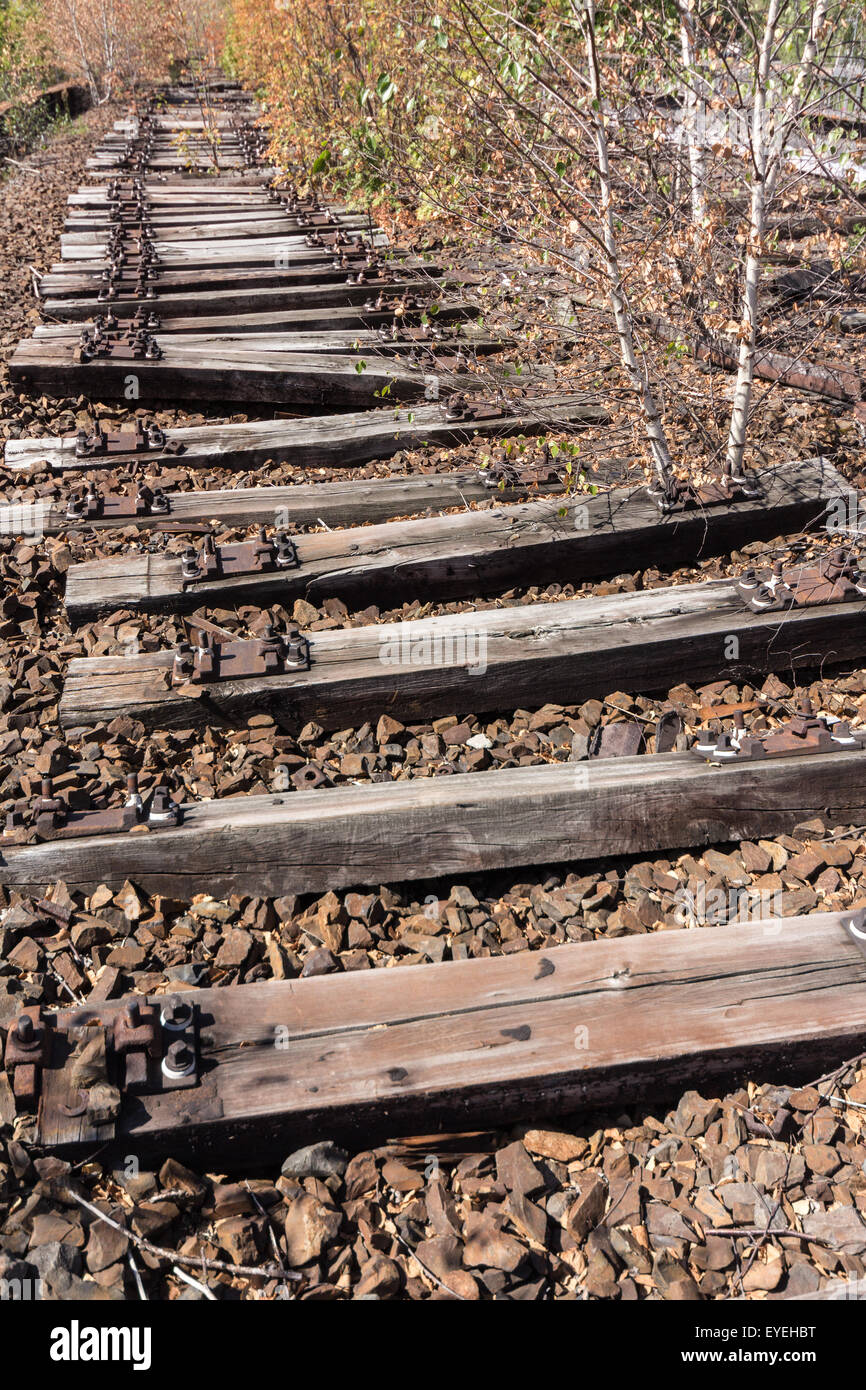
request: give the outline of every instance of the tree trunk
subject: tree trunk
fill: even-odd
[[[601,77],[595,40],[595,0],[583,0],[583,12],[578,14],[584,33],[593,104],[597,167],[600,186],[600,211],[608,292],[620,345],[621,359],[630,383],[638,399],[655,471],[663,490],[667,492],[671,481],[673,465],[661,419],[646,374],[638,362],[634,345],[633,325],[622,280],[616,240],[609,155],[602,103]]]

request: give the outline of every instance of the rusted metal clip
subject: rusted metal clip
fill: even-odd
[[[523,463],[510,461],[505,457],[493,460],[485,467],[479,467],[476,471],[476,478],[490,489],[527,487],[537,484],[559,481],[560,474],[556,467],[550,463],[528,461]]]
[[[160,360],[164,354],[157,340],[143,329],[131,331],[121,340],[116,339],[110,340],[107,356],[114,360],[127,361]]]
[[[193,628],[194,640],[177,644],[170,679],[174,686],[244,678],[253,676],[283,674],[290,670],[308,670],[310,665],[310,644],[294,623],[281,632],[268,623],[259,638],[231,641],[214,639],[208,631]]]
[[[432,344],[415,341],[404,360],[408,367],[430,371],[463,373],[469,365],[470,359],[460,346],[446,354],[439,352],[441,345],[437,344],[437,353]],[[479,418],[476,414],[472,418]]]
[[[501,418],[504,412],[500,404],[479,400],[469,400],[464,393],[454,393],[443,405],[444,420],[458,422],[462,421],[471,422]]]
[[[166,997],[151,1004],[131,998],[113,1020],[112,1043],[114,1056],[117,1061],[118,1083],[122,1091],[129,1093],[155,1093],[194,1086],[198,1079],[198,1009],[196,1005],[177,996]]]
[[[807,700],[802,703],[798,713],[777,729],[756,734],[746,733],[742,711],[737,711],[734,716],[734,729],[730,732],[709,729],[699,735],[690,751],[710,762],[728,763],[807,754],[835,753],[848,750],[862,750],[866,745],[866,729],[852,730],[848,721],[834,721],[815,715],[811,701]]]
[[[15,1022],[9,1028],[6,1039],[5,1054],[5,1069],[11,1081],[17,1109],[29,1112],[36,1110],[41,1087],[41,1073],[50,1056],[50,1034],[47,1020],[38,1006],[28,1006],[22,1010]]]
[[[169,496],[159,487],[152,489],[143,484],[127,495],[107,493],[101,493],[94,483],[89,483],[86,492],[75,491],[67,500],[66,519],[73,522],[90,520],[96,518],[121,520],[143,516],[163,516],[169,514],[171,509]]]
[[[97,295],[98,302],[113,301],[124,301],[156,298],[150,276],[140,275],[134,280],[130,277],[124,277],[102,284]],[[122,292],[118,294],[118,284]]]
[[[182,454],[186,448],[181,442],[170,439],[155,421],[136,417],[134,431],[122,431],[111,433],[100,427],[92,434],[88,435],[84,429],[79,430],[76,437],[75,454],[77,458],[118,455],[151,451],[175,454]]]
[[[811,564],[795,569],[784,570],[781,562],[775,562],[770,574],[758,575],[754,569],[747,569],[737,582],[736,589],[739,596],[754,612],[760,613],[798,607],[816,606],[866,598],[866,574],[862,573],[852,558],[841,548]]]
[[[78,341],[73,350],[73,361],[77,364],[86,364],[95,358],[107,356],[109,352],[112,338],[103,328],[103,321],[99,315],[95,321],[92,329],[83,328],[80,333]]]
[[[139,792],[137,774],[130,774],[127,779],[127,796],[122,806],[90,810],[71,810],[63,799],[54,795],[51,778],[42,778],[40,796],[15,802],[7,817],[2,837],[9,843],[30,843],[33,839],[48,840],[127,832],[144,823],[153,829],[170,824],[178,825],[182,817],[181,807],[171,799],[167,786],[158,786],[152,794],[147,809]]]
[[[155,1095],[196,1086],[199,1080],[199,1006],[179,994],[154,1000],[127,998],[118,1012],[85,1006],[51,1015],[43,1014],[38,1007],[26,1007],[6,1032],[5,1069],[10,1079],[18,1113],[39,1111],[39,1128],[54,1136],[78,1137],[82,1126],[90,1128],[115,1121],[124,1095]],[[56,1076],[50,1091],[45,1085],[48,1072]]]
[[[93,329],[83,329],[73,353],[73,361],[78,364],[85,364],[96,358],[111,358],[117,360],[159,360],[162,356],[162,350],[157,341],[145,328],[130,328],[121,340],[115,332],[106,332],[99,320],[95,320]]]
[[[214,579],[299,568],[299,561],[295,545],[285,530],[277,530],[272,541],[267,538],[266,531],[262,526],[257,539],[234,544],[217,546],[211,536],[206,536],[198,553],[191,545],[182,554],[182,579],[184,586]]]
[[[666,488],[657,483],[647,486],[647,492],[660,511],[664,515],[759,499],[763,495],[759,486],[746,474],[734,475],[726,472],[718,479],[702,484],[694,484],[671,478]]]

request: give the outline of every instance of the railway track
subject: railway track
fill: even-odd
[[[56,490],[0,507],[2,534],[72,535],[92,541],[123,529],[125,547],[67,568],[64,607],[73,626],[113,613],[177,617],[182,640],[69,662],[57,718],[70,737],[134,722],[156,738],[175,730],[247,729],[261,717],[281,729],[435,718],[454,710],[580,703],[624,685],[657,692],[680,682],[822,667],[863,657],[863,577],[821,547],[828,516],[850,490],[825,458],[654,495],[643,486],[574,490],[548,447],[528,448],[533,435],[604,428],[612,416],[598,395],[553,390],[509,362],[520,342],[479,325],[478,273],[392,244],[364,212],[299,195],[267,160],[254,104],[227,86],[205,116],[173,87],[136,120],[117,122],[87,162],[91,183],[71,193],[60,259],[40,282],[43,322],[14,352],[9,371],[17,391],[162,403],[278,405],[298,416],[164,428],[142,414],[138,428],[9,441],[5,464],[13,482],[47,466]],[[765,1065],[818,1069],[850,1055],[863,1028],[863,964],[850,912],[791,918],[780,941],[764,922],[710,933],[666,932],[393,972],[85,1000],[59,1012],[27,1004],[7,1026],[0,1110],[45,1149],[78,1154],[103,1144],[244,1159],[330,1132],[348,1137],[519,1119],[531,1104],[549,1112],[597,1106]],[[281,789],[197,801],[151,764],[113,779],[95,804],[43,769],[22,768],[0,847],[0,885],[51,910],[50,883],[90,900],[107,885],[185,901],[200,892],[268,899],[693,847],[782,833],[817,815],[841,824],[864,823],[864,738],[844,722],[802,709],[787,721],[755,699],[750,724],[734,709],[697,737],[673,704],[656,720],[620,719],[548,744],[546,767],[483,738],[450,776],[392,777],[387,758],[360,758],[354,787],[334,787],[326,761],[272,763]],[[477,599],[517,587],[608,578],[629,568],[694,566],[747,545],[805,533],[815,554],[774,574],[317,630],[291,618],[294,602]],[[351,471],[399,452],[481,441],[517,441],[523,450],[479,469],[356,479]],[[192,490],[159,482],[171,468],[252,470],[276,461],[346,470],[346,481]],[[577,1017],[608,1040],[588,1068],[569,1040]],[[124,493],[100,485],[111,469],[134,479]]]

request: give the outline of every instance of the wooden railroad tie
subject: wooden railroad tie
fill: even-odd
[[[417,274],[356,284],[341,283],[335,279],[332,283],[307,284],[251,285],[245,288],[155,292],[151,297],[136,296],[112,301],[110,306],[119,318],[132,318],[137,312],[155,309],[164,317],[268,312],[272,310],[315,310],[356,305],[361,309],[377,296],[380,290],[388,296],[428,296],[432,302],[443,293],[457,289],[471,282],[469,275],[447,276],[437,279]],[[79,322],[90,318],[107,306],[93,293],[74,298],[46,298],[42,304],[43,313],[55,319]]]
[[[47,885],[62,878],[73,892],[91,893],[100,883],[119,889],[128,878],[147,892],[188,899],[204,882],[216,897],[242,892],[265,896],[324,892],[343,887],[460,875],[500,868],[573,862],[773,836],[817,815],[831,824],[862,824],[866,818],[865,751],[853,749],[711,764],[688,753],[630,756],[304,791],[240,796],[184,804],[180,826],[21,843],[0,838],[0,882],[9,889],[42,894]]]
[[[275,250],[254,260],[245,245],[234,259],[209,259],[198,265],[193,261],[186,267],[159,262],[157,271],[147,277],[147,297],[157,303],[188,291],[274,288],[361,284],[370,296],[393,282],[411,282],[417,278],[420,289],[431,281],[437,286],[441,270],[436,264],[394,254],[377,270],[371,271],[362,281],[350,280],[345,267],[334,266],[332,255],[325,256],[320,252],[305,254],[300,248]],[[64,266],[47,273],[39,283],[45,297],[56,301],[91,297],[110,307],[116,300],[103,298],[100,292],[104,274],[110,269],[107,262],[103,265],[80,269]],[[118,302],[133,294],[138,278],[138,266],[134,264],[118,271]]]
[[[49,1013],[29,1008],[7,1031],[3,1119],[28,1108],[36,1111],[35,1143],[45,1149],[81,1158],[97,1146],[111,1154],[206,1156],[211,1165],[279,1159],[289,1149],[327,1134],[356,1147],[404,1133],[497,1127],[526,1118],[655,1102],[694,1086],[704,1092],[763,1071],[796,1083],[841,1063],[861,1048],[866,1021],[866,963],[849,930],[850,914],[835,913],[624,937],[480,960],[185,992],[148,999],[137,996]]]
[[[174,650],[71,660],[58,713],[64,727],[79,727],[128,715],[150,728],[186,728],[217,723],[243,725],[253,714],[269,713],[281,727],[299,728],[311,720],[330,730],[362,723],[385,707],[395,718],[412,722],[464,707],[480,712],[531,706],[544,701],[575,704],[617,689],[666,690],[680,681],[735,679],[861,659],[866,653],[863,600],[757,615],[744,606],[731,579],[700,584],[304,634],[309,647],[309,669],[288,668],[239,677],[231,668],[174,679]],[[217,632],[215,643],[238,641],[230,634]],[[739,657],[730,660],[733,642]]]
[[[575,583],[601,575],[663,562],[670,567],[740,545],[747,539],[769,537],[821,524],[831,500],[845,493],[845,483],[826,460],[809,460],[756,476],[763,485],[759,498],[661,515],[645,489],[617,488],[596,496],[570,498],[561,503],[546,499],[485,510],[294,537],[296,563],[290,567],[240,571],[237,566],[225,567],[222,576],[190,579],[181,554],[133,553],[70,566],[64,598],[71,621],[80,621],[107,610],[134,608],[149,611],[191,612],[205,604],[290,602],[302,597],[317,601],[336,596],[353,603],[395,601],[419,595],[429,599],[497,592],[514,584]]]
[[[505,386],[510,384],[508,367],[487,369],[484,377],[473,375],[467,351],[495,352],[502,345],[494,339],[478,339],[473,345],[461,338],[436,345],[436,353],[410,340],[398,345],[380,341],[375,333],[361,334],[357,348],[358,333],[343,332],[300,341],[289,350],[265,351],[237,340],[225,348],[216,340],[209,346],[192,346],[147,334],[140,340],[141,351],[124,337],[111,342],[106,354],[75,361],[71,347],[62,343],[43,346],[40,339],[19,345],[9,365],[10,379],[22,387],[59,396],[84,392],[102,400],[123,399],[132,374],[136,379],[138,401],[163,401],[169,398],[276,404],[288,409],[314,407],[355,409],[364,404],[375,406],[384,400],[407,401],[436,400],[454,393],[483,391],[488,375]]]
[[[392,456],[401,450],[467,442],[476,435],[492,436],[530,435],[582,425],[603,425],[610,420],[609,411],[591,394],[512,397],[499,402],[466,400],[313,417],[299,420],[271,420],[229,424],[211,424],[168,431],[169,450],[148,449],[147,463],[175,462],[174,448],[178,448],[185,468],[222,466],[249,469],[268,462],[290,462],[298,466],[343,467]],[[78,454],[78,436],[8,440],[5,447],[5,465],[14,472],[45,461],[57,473],[112,468],[141,460],[130,431],[129,452]],[[385,486],[381,479],[355,483],[359,497]],[[276,509],[284,505],[278,489],[258,489],[259,493],[273,497]],[[273,518],[274,509],[269,507],[255,521]],[[200,519],[211,515],[205,502]],[[322,487],[323,500],[329,495]]]
[[[54,535],[80,529],[89,531],[131,526],[140,529],[201,532],[216,526],[246,526],[272,523],[277,516],[302,526],[357,524],[470,505],[491,499],[517,501],[529,495],[561,495],[564,485],[556,470],[529,462],[510,483],[510,469],[502,474],[497,466],[448,474],[417,474],[380,479],[305,485],[218,489],[211,492],[163,492],[167,505],[165,513],[136,509],[134,503],[141,489],[140,485],[122,493],[101,489],[93,479],[78,488],[70,481],[65,500],[0,503],[0,535]],[[113,454],[100,455],[97,461],[105,467],[113,461]],[[78,509],[80,521],[69,515]],[[618,460],[607,460],[609,465],[618,466]]]
[[[145,320],[155,334],[168,334],[178,342],[213,337],[222,337],[233,340],[249,335],[272,341],[283,339],[287,348],[296,334],[357,329],[417,327],[433,317],[438,328],[479,317],[479,306],[462,298],[440,299],[435,302],[435,314],[430,301],[423,298],[389,296],[381,293],[367,304],[338,306],[327,309],[280,310],[236,315],[208,315],[180,317],[163,317],[152,311],[145,311]],[[92,332],[98,320],[98,315],[92,320],[36,325],[32,337],[39,341],[70,340],[76,345],[81,331]]]

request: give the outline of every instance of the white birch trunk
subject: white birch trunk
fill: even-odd
[[[706,215],[706,185],[707,161],[697,120],[699,107],[699,79],[696,66],[696,48],[694,27],[687,5],[687,0],[677,0],[680,22],[681,55],[685,82],[685,93],[683,118],[689,163],[692,219],[695,224],[701,223]]]
[[[726,453],[726,471],[733,477],[742,473],[753,381],[758,314],[758,293],[762,250],[768,212],[774,196],[786,144],[798,115],[803,94],[817,51],[817,37],[826,16],[827,0],[816,0],[811,17],[809,38],[804,46],[796,78],[779,127],[769,139],[767,128],[767,88],[782,0],[770,0],[760,51],[753,98],[751,145],[755,171],[752,183],[742,316],[743,326]]]
[[[601,103],[601,80],[595,38],[595,0],[583,0],[583,14],[579,16],[584,32],[594,111],[597,169],[600,186],[600,211],[608,292],[620,346],[621,359],[630,383],[638,399],[655,471],[663,490],[667,492],[672,476],[672,462],[662,422],[645,372],[638,361],[634,345],[633,327],[619,265],[615,228],[608,146]]]

